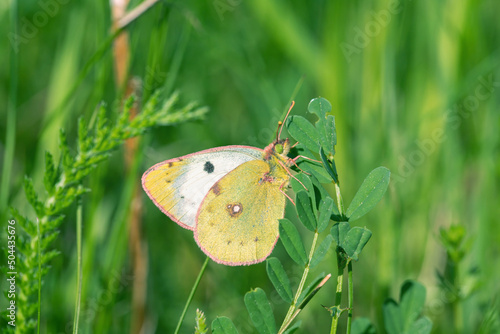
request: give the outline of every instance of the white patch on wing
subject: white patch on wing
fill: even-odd
[[[220,151],[204,152],[196,154],[184,159],[188,162],[185,167],[186,171],[174,181],[173,188],[176,189],[174,195],[177,200],[173,207],[166,210],[173,214],[182,223],[191,227],[195,226],[198,209],[206,195],[213,185],[238,166],[248,161],[262,158],[262,152],[254,149],[236,147],[225,149]]]

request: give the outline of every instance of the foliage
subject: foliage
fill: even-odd
[[[324,164],[308,164],[314,176],[309,182],[326,182],[310,188],[302,174],[295,175],[309,188],[315,214],[327,193],[334,201],[330,220],[316,243],[321,244],[335,222],[346,222],[337,210],[336,190],[329,180],[339,178],[346,209],[372,168],[382,165],[391,170],[391,181],[386,194],[373,210],[349,226],[369,229],[373,234],[353,266],[355,287],[353,319],[370,315],[370,323],[355,320],[352,325],[382,331],[385,326],[383,312],[376,312],[388,296],[398,296],[402,280],[417,278],[427,289],[424,314],[432,320],[434,332],[500,333],[498,246],[500,242],[499,216],[500,166],[498,159],[500,109],[498,51],[500,1],[482,0],[451,6],[448,2],[386,1],[344,2],[324,1],[216,1],[160,2],[124,29],[129,35],[128,78],[141,83],[143,101],[161,86],[168,95],[175,88],[182,92],[183,104],[195,100],[211,107],[206,121],[150,130],[134,156],[129,156],[136,172],[125,169],[121,150],[98,165],[82,183],[93,192],[83,195],[83,246],[82,333],[130,333],[130,320],[136,313],[132,299],[141,295],[148,324],[153,324],[158,332],[172,333],[181,307],[205,258],[188,233],[169,221],[150,202],[133,197],[140,172],[160,161],[217,146],[238,144],[263,148],[275,137],[276,123],[283,118],[283,108],[292,97],[297,102],[293,112],[315,125],[318,115],[304,114],[310,97],[322,96],[331,102],[337,128],[335,153],[320,149],[319,156],[304,147],[295,147],[294,155],[308,155]],[[64,128],[73,153],[77,150],[78,117],[93,123],[94,107],[103,101],[111,106],[122,99],[124,87],[115,82],[109,1],[4,1],[0,7],[0,33],[5,37],[0,49],[6,66],[0,67],[0,101],[6,102],[0,114],[0,148],[2,176],[0,183],[1,247],[6,246],[6,224],[12,217],[6,208],[13,206],[24,216],[35,217],[23,190],[25,174],[30,176],[42,203],[45,197],[43,181],[46,152],[51,152],[58,164],[59,129]],[[288,308],[266,275],[266,263],[236,269],[209,263],[182,328],[192,333],[196,305],[207,313],[209,324],[218,314],[230,317],[240,332],[255,332],[242,296],[252,288],[261,287],[267,294],[277,322],[285,317]],[[59,251],[44,279],[41,300],[42,333],[72,333],[77,255],[75,242],[74,205],[69,206],[49,249]],[[286,218],[295,226],[306,256],[295,243],[296,257],[289,257],[282,238],[271,256],[279,258],[295,293],[314,235],[297,220],[295,209],[289,203]],[[331,278],[299,315],[301,332],[329,332],[328,315],[318,305],[331,306],[336,287]],[[135,277],[127,224],[131,208],[139,208],[143,250],[147,257],[145,282]],[[327,276],[335,262],[334,241],[322,261],[310,271],[303,293]],[[455,231],[443,241],[440,233],[453,226],[463,227],[463,238]],[[293,192],[305,190],[292,179]],[[0,296],[0,309],[5,310],[8,300]],[[3,316],[0,321],[1,332],[6,322]],[[299,159],[301,169],[309,162]],[[130,9],[140,2],[130,2]]]
[[[206,322],[206,318],[203,312],[198,309],[196,310],[195,327],[195,334],[206,334],[207,332]]]
[[[287,219],[280,219],[280,239],[289,255],[304,271],[298,289],[293,293],[289,278],[280,260],[274,256],[266,259],[266,268],[268,276],[279,296],[290,307],[279,329],[276,326],[274,313],[265,292],[259,287],[245,294],[245,304],[251,319],[258,332],[262,334],[284,333],[299,328],[299,323],[292,327],[292,322],[332,275],[321,275],[312,281],[304,291],[309,271],[321,262],[335,241],[340,281],[347,263],[358,260],[359,255],[372,234],[367,228],[351,227],[347,221],[358,219],[372,209],[381,199],[388,187],[390,173],[386,168],[380,167],[374,170],[368,175],[355,196],[345,215],[338,186],[339,182],[337,172],[330,174],[331,180],[337,188],[337,205],[333,216],[334,201],[308,168],[314,161],[304,166],[303,172],[297,176],[296,189],[307,188],[296,192],[295,205],[297,216],[304,227],[315,235],[307,257],[305,247],[295,226]],[[331,111],[331,104],[325,98],[315,98],[309,104],[309,112],[318,114],[318,120],[314,125],[301,116],[291,117],[287,124],[290,134],[313,153],[329,152],[329,159],[323,153],[323,163],[333,171],[336,140],[335,117],[326,114]],[[334,306],[325,308],[332,314],[332,334],[336,332],[336,324],[340,315],[346,309],[341,309],[340,299],[336,297]],[[325,230],[330,220],[345,217],[346,221],[336,222],[321,243],[317,244],[319,234]],[[227,333],[238,333],[231,321],[231,330]],[[337,288],[337,296],[342,290],[342,283]]]
[[[87,126],[81,118],[78,127],[78,145],[76,154],[72,154],[64,130],[60,131],[59,159],[57,164],[51,153],[46,152],[46,162],[43,182],[45,189],[44,195],[37,193],[30,178],[25,177],[24,188],[27,200],[31,205],[35,213],[37,222],[24,216],[16,209],[12,208],[12,215],[22,229],[17,232],[17,255],[16,267],[19,274],[17,288],[18,292],[16,316],[17,320],[16,333],[25,333],[33,331],[37,323],[34,317],[37,311],[38,280],[46,275],[50,267],[50,261],[61,252],[52,248],[52,244],[59,234],[58,228],[64,220],[63,211],[89,190],[81,183],[99,164],[108,159],[111,153],[128,139],[139,136],[152,127],[159,125],[168,125],[199,118],[206,112],[206,108],[196,108],[194,104],[181,108],[174,106],[179,96],[175,94],[162,101],[159,92],[150,98],[144,106],[143,111],[133,118],[130,117],[130,110],[136,101],[132,98],[128,99],[115,124],[108,124],[105,107],[99,108],[96,123],[92,126]],[[41,273],[38,269],[38,256],[41,263]],[[39,237],[41,238],[40,253],[38,249]],[[13,333],[14,328],[8,327]]]

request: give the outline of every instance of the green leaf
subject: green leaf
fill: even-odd
[[[332,106],[330,102],[324,98],[320,97],[319,98],[315,98],[310,101],[308,107],[308,111],[317,115],[320,120],[324,119],[326,118],[326,114],[332,110]]]
[[[302,223],[305,227],[311,231],[316,231],[316,220],[310,198],[306,191],[301,191],[296,194],[296,210],[299,218]]]
[[[332,115],[328,115],[326,119],[323,123],[319,125],[320,139],[321,144],[324,149],[327,153],[333,157],[335,154],[335,146],[337,143],[337,138],[335,124],[335,117]]]
[[[264,291],[260,288],[256,288],[256,289],[246,293],[244,299],[245,304],[248,311],[251,319],[254,325],[260,334],[277,334],[276,325],[273,312],[270,304]]]
[[[51,152],[46,152],[45,155],[45,163],[44,184],[45,188],[48,194],[51,195],[54,193],[56,183],[58,178],[58,174],[54,164],[53,156],[49,153]]]
[[[321,202],[319,208],[317,228],[319,233],[323,232],[328,226],[331,216],[334,205],[334,200],[330,197],[328,196],[321,200]]]
[[[290,135],[296,140],[310,150],[317,153],[319,152],[319,138],[318,133],[314,126],[306,119],[300,116],[290,116],[287,122],[287,129]]]
[[[299,233],[294,224],[287,219],[279,219],[279,227],[280,239],[285,249],[289,255],[297,264],[305,266],[307,262],[307,256],[301,239]]]
[[[300,305],[307,296],[312,293],[312,292],[322,281],[326,276],[327,275],[323,272],[316,277],[303,291],[299,297],[297,301],[297,305]]]
[[[291,178],[291,185],[294,192],[296,193],[302,190],[306,190],[307,191],[311,194],[311,193],[314,194],[312,181],[311,180],[308,175],[307,175],[303,173],[298,173],[300,174],[296,174],[294,178]],[[301,185],[298,181],[302,182],[302,184]],[[307,189],[303,188],[305,186]]]
[[[316,204],[319,204],[319,200],[328,196],[329,196],[329,194],[327,190],[323,187],[319,179],[314,175],[310,175],[309,177],[315,189],[314,189],[316,200]],[[327,182],[330,183],[330,180]]]
[[[195,334],[207,334],[206,317],[204,314],[201,310],[197,309],[196,311],[195,322]],[[212,323],[212,327],[213,329],[213,325],[217,319],[215,319]]]
[[[311,100],[308,106],[308,111],[317,115],[318,116],[318,120],[316,124],[316,128],[318,132],[321,145],[325,149],[328,154],[334,155],[336,142],[335,118],[331,115],[326,115],[333,109],[329,101],[323,98],[316,98]]]
[[[238,332],[232,321],[229,318],[225,317],[217,317],[217,318],[213,320],[211,325],[212,333],[215,334],[237,334]]]
[[[311,162],[307,162],[301,165],[299,164],[304,171],[314,176],[322,183],[330,183],[331,179],[329,175],[326,171],[322,166],[315,165],[315,164]]]
[[[300,169],[313,175],[322,183],[330,183],[331,179],[329,175],[320,162],[316,162],[303,158],[302,158],[297,161],[297,165],[301,168]],[[298,144],[293,150],[293,154],[299,156],[307,157],[311,159],[317,160],[317,156],[316,158],[311,151],[306,148],[301,144]]]
[[[325,188],[321,184],[317,178],[313,175],[309,176],[303,173],[300,173],[295,176],[307,187],[308,193],[312,203],[314,203],[313,208],[314,212],[317,217],[318,213],[318,208],[320,204],[322,198],[329,197],[329,194]],[[293,189],[295,193],[297,193],[302,190],[305,190],[303,186],[299,184],[296,180],[292,178],[291,184]],[[339,212],[335,206],[332,210]]]
[[[389,299],[384,302],[383,307],[384,322],[385,328],[388,334],[399,334],[403,333],[403,321],[401,313],[399,308],[397,304],[393,299]]]
[[[349,257],[357,261],[359,254],[362,250],[371,237],[372,233],[368,229],[359,227],[355,227],[350,229],[346,236],[341,243],[341,246]]]
[[[60,129],[59,136],[59,147],[61,151],[60,156],[60,161],[61,161],[64,168],[64,169],[71,170],[73,166],[74,162],[74,160],[69,151],[69,147],[67,141],[66,133],[65,133],[64,129]]]
[[[338,246],[342,246],[343,241],[351,228],[348,222],[340,222],[338,223],[333,225],[330,231],[330,233],[333,237],[335,241]]]
[[[59,235],[59,231],[57,229],[56,231],[50,232],[43,237],[41,247],[42,249],[46,249],[57,237]]]
[[[316,201],[316,205],[319,207],[321,200],[330,196],[328,192],[322,185],[318,179],[313,175],[311,175],[310,178],[313,184],[314,188]],[[341,221],[340,213],[335,203],[332,208],[332,216],[330,219],[337,221]]]
[[[62,253],[61,252],[56,250],[51,250],[43,253],[42,256],[41,261],[44,266],[46,264],[55,257]],[[48,271],[48,268],[47,269]]]
[[[305,190],[304,185],[307,189],[307,191],[311,199],[311,203],[314,203],[313,209],[315,216],[318,216],[318,209],[321,203],[322,198],[329,197],[329,194],[314,175],[309,176],[303,173],[300,173],[294,176],[302,182],[303,186],[294,178],[291,179],[291,185],[294,192],[297,193],[303,190]],[[335,205],[332,208],[333,212],[338,214],[338,210]]]
[[[432,328],[432,323],[427,317],[420,317],[425,301],[425,287],[416,281],[408,280],[403,283],[400,295],[400,304],[398,305],[394,300],[390,299],[385,302],[383,308],[384,320],[386,329],[389,334],[396,333],[408,333],[429,334]]]
[[[432,328],[432,322],[429,318],[425,317],[420,318],[414,322],[408,331],[408,333],[423,334],[428,334],[431,332]]]
[[[272,258],[268,258],[266,262],[266,268],[268,276],[276,290],[282,299],[291,305],[293,299],[293,295],[289,279],[279,259],[274,257]]]
[[[90,149],[91,141],[88,132],[87,126],[82,116],[78,120],[78,150],[80,154],[84,154]]]
[[[381,200],[387,189],[390,178],[390,171],[384,167],[378,167],[371,172],[365,179],[348,208],[346,214],[350,221],[353,221],[361,217],[369,211]]]
[[[105,106],[101,105],[98,112],[97,117],[97,121],[95,127],[94,141],[94,146],[96,150],[102,150],[108,138],[110,132],[110,128],[108,124]]]
[[[324,257],[327,253],[333,241],[333,239],[332,235],[328,234],[322,242],[315,251],[311,260],[310,267],[310,268],[314,268],[317,264],[319,264]]]
[[[351,332],[353,334],[376,334],[376,330],[374,326],[368,318],[362,317],[360,317],[353,320]]]
[[[291,185],[294,192],[294,193],[298,193],[299,191],[306,190],[311,198],[312,203],[315,203],[315,190],[312,182],[310,177],[302,172],[298,174],[293,178],[291,178]],[[316,214],[316,209],[313,205],[313,208],[315,211]],[[298,181],[302,182],[302,184],[301,185]],[[307,189],[304,188],[305,185]]]
[[[336,169],[334,160],[331,161],[327,159],[326,154],[325,156],[323,148],[320,148],[320,155],[323,165],[325,169],[328,173],[335,183],[339,183],[338,179],[338,175]]]
[[[404,328],[409,329],[415,320],[418,318],[422,311],[424,306],[426,296],[426,292],[425,287],[416,281],[409,280],[404,282],[401,289],[400,303],[400,307],[402,315],[404,319]]]
[[[35,211],[37,216],[39,217],[43,217],[45,213],[44,206],[42,202],[38,200],[38,195],[35,190],[34,188],[32,179],[26,176],[24,180],[24,188],[27,199]]]

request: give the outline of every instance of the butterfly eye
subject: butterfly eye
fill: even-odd
[[[284,150],[283,147],[283,145],[281,144],[276,144],[275,146],[275,150],[278,154],[282,154]]]

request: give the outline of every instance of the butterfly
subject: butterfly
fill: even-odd
[[[204,253],[217,263],[231,266],[248,265],[264,261],[272,252],[279,236],[279,219],[283,218],[287,197],[293,202],[283,189],[288,185],[291,175],[289,168],[296,161],[287,156],[290,149],[289,139],[279,139],[284,123],[280,122],[275,140],[264,149],[249,146],[233,145],[209,149],[161,162],[148,169],[142,176],[142,186],[149,197],[160,210],[182,227],[193,231],[196,242]]]

